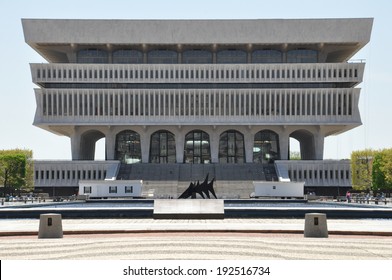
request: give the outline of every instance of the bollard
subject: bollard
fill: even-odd
[[[38,238],[63,238],[62,222],[62,218],[61,214],[54,214],[50,213],[52,214],[41,214],[40,216],[40,220]]]
[[[1,200],[1,205],[4,205],[4,199]]]
[[[328,238],[328,230],[327,225],[326,214],[320,213],[309,213],[305,214],[305,222],[304,237],[319,237]]]

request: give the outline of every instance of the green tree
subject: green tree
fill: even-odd
[[[352,184],[354,190],[368,190],[372,188],[372,171],[374,158],[377,152],[375,150],[367,149],[365,150],[352,152],[351,157]]]
[[[32,156],[32,152],[28,150],[23,150],[18,149],[14,150],[4,150],[0,151],[0,184],[3,188],[3,195],[10,194],[20,193],[21,190],[28,191],[33,188],[33,173]]]
[[[392,149],[385,149],[376,153],[373,163],[372,178],[373,184],[372,188],[374,191],[383,190],[392,190]]]
[[[299,151],[290,151],[290,160],[301,160],[301,155]]]
[[[25,192],[32,192],[34,189],[34,169],[33,154],[32,150],[22,149],[24,150],[17,150],[24,154],[26,157],[26,167],[25,184],[22,189]]]

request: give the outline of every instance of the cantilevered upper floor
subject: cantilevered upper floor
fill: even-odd
[[[27,43],[47,60],[52,63],[87,63],[97,61],[101,63],[124,63],[124,57],[133,57],[133,63],[159,63],[206,63],[260,63],[268,56],[267,63],[274,62],[290,63],[295,62],[309,62],[309,58],[316,54],[318,63],[344,62],[351,58],[356,52],[369,42],[373,20],[369,18],[355,18],[351,19],[269,19],[247,20],[89,20],[45,19],[22,19],[25,38]],[[303,61],[303,56],[308,59]]]

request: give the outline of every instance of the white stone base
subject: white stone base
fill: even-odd
[[[224,201],[220,199],[177,199],[158,199],[154,201],[154,207],[153,218],[156,219],[224,219]]]

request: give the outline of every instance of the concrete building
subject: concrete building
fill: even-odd
[[[286,176],[295,181],[305,181],[307,190],[328,194],[334,194],[352,186],[349,161],[323,161],[324,137],[342,133],[362,124],[358,104],[365,63],[349,61],[351,57],[369,42],[373,19],[359,19],[227,20],[80,20],[22,19],[25,41],[49,62],[42,64],[31,64],[32,79],[37,86],[35,93],[37,106],[34,125],[71,139],[72,161],[51,162],[35,161],[35,185],[41,191],[63,194],[76,192],[78,180],[114,178],[119,179],[142,179],[159,196],[175,196],[192,180],[202,180],[207,173],[216,177],[218,186],[226,196],[247,196],[253,180],[271,180]],[[95,144],[101,138],[105,139],[106,162],[94,161]],[[299,140],[301,160],[289,160],[291,138]]]

